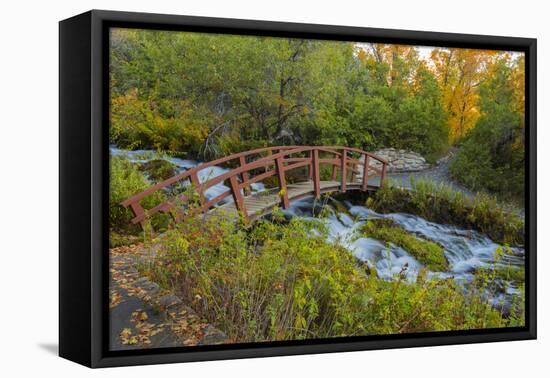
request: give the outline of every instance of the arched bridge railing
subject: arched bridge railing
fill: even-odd
[[[277,176],[278,186],[281,199],[281,206],[286,209],[290,204],[287,188],[287,172],[303,167],[307,168],[307,175],[312,184],[312,194],[319,198],[321,194],[321,165],[332,166],[331,180],[339,183],[338,191],[345,192],[350,184],[355,189],[366,191],[369,187],[369,169],[380,175],[380,186],[384,180],[387,164],[386,160],[373,154],[356,148],[343,147],[309,146],[276,146],[257,149],[238,153],[202,164],[158,183],[122,202],[122,206],[131,208],[135,216],[131,221],[135,224],[142,223],[158,212],[169,213],[177,206],[189,200],[184,194],[177,195],[167,201],[149,209],[144,209],[140,202],[146,197],[179,183],[191,183],[199,195],[200,209],[204,214],[232,195],[237,210],[247,218],[245,199],[250,195],[250,186],[272,176]],[[228,164],[235,167],[226,173],[201,181],[198,173],[206,168]],[[204,197],[205,190],[221,183],[228,183],[229,189],[213,198],[209,199]]]

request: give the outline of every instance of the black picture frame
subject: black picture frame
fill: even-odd
[[[536,39],[336,26],[138,13],[93,10],[60,22],[59,37],[59,106],[60,208],[59,241],[59,356],[90,367],[100,367],[256,357],[457,344],[536,339],[536,57]],[[373,336],[319,340],[193,347],[128,351],[108,351],[108,180],[108,29],[113,26],[223,33],[374,42],[519,51],[526,53],[526,186],[526,327],[514,328],[382,336]]]

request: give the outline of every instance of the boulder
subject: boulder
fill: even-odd
[[[154,159],[144,163],[140,166],[140,170],[145,173],[150,180],[154,182],[162,181],[167,179],[177,174],[177,167],[169,161],[162,159]]]

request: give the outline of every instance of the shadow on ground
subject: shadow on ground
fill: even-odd
[[[40,343],[39,342],[38,347],[47,352],[51,354],[53,354],[57,356],[59,352],[59,348],[57,343]]]

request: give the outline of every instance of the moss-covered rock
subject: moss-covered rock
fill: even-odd
[[[445,256],[443,247],[434,242],[420,238],[408,232],[395,224],[389,219],[378,219],[369,221],[360,229],[365,236],[394,244],[404,249],[429,269],[433,271],[445,271],[449,269],[449,263]]]
[[[177,174],[176,166],[170,162],[166,160],[162,159],[154,159],[142,164],[139,169],[146,174],[150,180],[157,182],[165,180]]]

